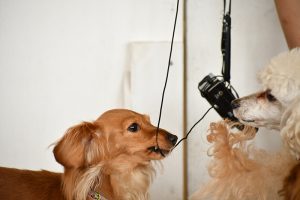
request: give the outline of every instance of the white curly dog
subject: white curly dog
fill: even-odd
[[[268,65],[259,73],[258,77],[263,87],[263,90],[253,94],[234,100],[232,104],[234,114],[239,120],[241,122],[247,125],[258,127],[265,127],[279,130],[284,141],[288,146],[294,156],[298,159],[300,158],[300,48],[296,48],[286,52],[282,53],[272,59]]]

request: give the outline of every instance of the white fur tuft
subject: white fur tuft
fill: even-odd
[[[281,131],[280,133],[285,142],[289,148],[292,154],[298,159],[300,159],[300,97],[298,97],[290,105],[285,112],[282,117],[281,124]]]
[[[272,93],[283,105],[287,106],[294,98],[300,94],[300,48],[296,48],[290,51],[282,53],[272,59],[268,65],[259,73],[259,79],[262,84],[266,89],[271,89]]]

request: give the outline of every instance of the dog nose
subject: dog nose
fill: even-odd
[[[175,135],[168,133],[167,134],[167,138],[174,146],[176,144],[178,137]]]
[[[240,107],[240,104],[238,99],[234,100],[231,102],[231,105],[232,109],[236,109],[236,108]]]

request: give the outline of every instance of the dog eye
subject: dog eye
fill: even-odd
[[[136,132],[140,130],[140,126],[136,123],[133,123],[126,129],[131,132]]]
[[[273,102],[277,100],[272,94],[268,93],[267,92],[266,97],[268,100],[268,101]]]

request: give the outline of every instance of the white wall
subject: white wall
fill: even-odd
[[[121,0],[50,0],[0,0],[0,166],[33,169],[37,170],[42,169],[61,171],[61,167],[55,162],[50,145],[62,136],[65,130],[69,127],[84,120],[94,120],[104,111],[113,108],[124,106],[123,86],[124,74],[127,64],[128,45],[133,42],[145,42],[170,41],[173,26],[176,4],[171,0]],[[176,190],[176,198],[181,199],[181,181],[168,184],[170,180],[166,178],[160,179],[164,175],[170,173],[158,172],[152,191],[154,198],[160,195],[173,198],[172,190]],[[178,176],[182,177],[180,150],[176,153],[180,158],[169,159],[165,164],[167,170],[172,166],[178,166]],[[160,95],[163,87],[158,80],[148,80],[153,82],[153,89],[158,91],[159,95],[152,96],[155,108],[159,108]],[[163,77],[166,73],[168,49],[165,58],[158,61],[161,68],[156,68]],[[175,40],[180,41],[182,36],[180,17]],[[174,111],[164,110],[163,120]],[[153,54],[153,60],[162,55],[156,57]],[[144,95],[149,91],[145,90]]]
[[[245,0],[232,0],[232,65],[231,80],[232,84],[241,96],[254,92],[260,87],[256,79],[256,74],[268,61],[272,57],[283,51],[287,50],[287,46],[279,23],[273,1],[267,0],[257,0],[253,1]],[[222,59],[220,49],[221,27],[223,8],[223,1],[198,0],[188,1],[188,31],[187,35],[188,39],[188,89],[187,93],[188,97],[188,127],[191,127],[203,114],[210,106],[201,96],[197,88],[198,83],[207,73],[221,74]],[[209,159],[206,153],[210,144],[206,140],[206,133],[209,123],[220,120],[220,118],[215,111],[211,111],[207,116],[193,132],[188,141],[188,172],[189,194],[192,194],[200,185],[208,180],[207,167]],[[259,147],[276,150],[280,144],[280,138],[278,134],[261,129],[260,130],[255,140],[255,144]]]

